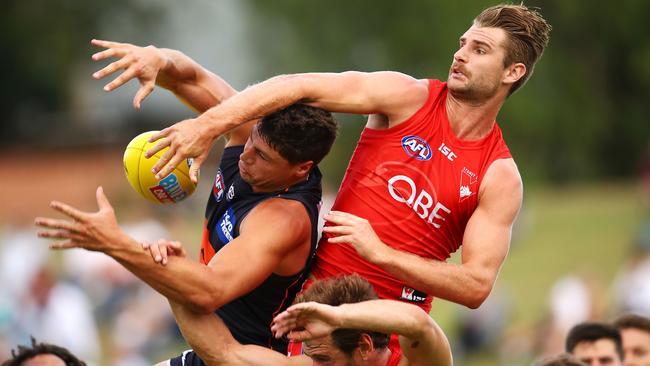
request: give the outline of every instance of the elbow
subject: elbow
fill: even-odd
[[[187,305],[191,308],[191,310],[199,314],[210,314],[217,310],[221,306],[223,305],[219,295],[217,295],[217,292],[213,292],[211,293],[201,293],[192,295],[188,297]]]
[[[492,282],[485,281],[476,285],[472,290],[465,292],[465,296],[461,299],[460,303],[465,306],[471,309],[477,309],[483,304],[490,294],[492,289]]]

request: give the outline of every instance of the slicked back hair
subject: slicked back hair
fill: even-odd
[[[506,55],[504,59],[504,67],[508,67],[514,63],[523,63],[526,67],[526,73],[516,82],[512,85],[509,91],[509,96],[526,83],[533,72],[535,64],[542,55],[549,41],[550,33],[552,28],[536,9],[527,7],[523,5],[501,4],[486,9],[474,19],[473,24],[479,27],[485,27],[500,28],[506,32]]]

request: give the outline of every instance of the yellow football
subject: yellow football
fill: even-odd
[[[163,149],[150,158],[145,158],[145,152],[156,144],[147,142],[156,131],[149,131],[136,136],[128,145],[124,153],[123,162],[127,179],[132,187],[147,200],[158,203],[175,203],[184,199],[193,193],[196,187],[189,177],[189,170],[192,163],[192,159],[187,159],[177,166],[173,172],[160,180],[156,179],[152,171],[153,166],[157,163],[160,157],[166,152],[168,148]]]

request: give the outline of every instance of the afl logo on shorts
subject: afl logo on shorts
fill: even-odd
[[[225,188],[225,187],[222,174],[220,169],[219,169],[216,176],[214,185],[213,190],[213,194],[217,202],[219,202],[223,199]]]
[[[429,160],[432,156],[432,151],[427,141],[417,136],[411,135],[402,138],[401,143],[403,148],[408,155],[418,160],[423,160],[421,161]]]

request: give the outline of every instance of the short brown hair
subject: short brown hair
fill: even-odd
[[[557,356],[546,358],[540,361],[535,363],[534,366],[587,366],[587,365],[569,354],[564,353]]]
[[[377,299],[378,297],[372,285],[365,279],[356,274],[344,276],[338,276],[323,280],[316,281],[306,290],[296,297],[295,303],[307,302],[312,301],[333,306],[338,306],[348,303],[355,303]],[[384,348],[388,346],[389,336],[383,333],[354,329],[345,329],[341,328],[333,331],[331,335],[334,345],[348,355],[351,355],[354,349],[358,347],[362,334],[368,334],[372,339],[374,347],[378,349]]]
[[[614,326],[620,330],[632,328],[640,330],[645,332],[650,333],[650,319],[639,315],[629,313],[631,314],[625,314],[621,316],[614,321]]]
[[[331,113],[323,109],[301,104],[294,104],[266,116],[257,123],[257,131],[265,142],[291,164],[313,161],[316,165],[328,154],[337,135],[338,125]]]
[[[529,8],[523,5],[501,4],[486,9],[474,19],[473,24],[480,27],[488,27],[499,28],[505,31],[507,36],[505,45],[506,53],[504,60],[504,67],[521,61],[526,67],[526,73],[516,82],[512,85],[508,95],[513,93],[523,85],[533,73],[534,65],[542,55],[544,50],[548,43],[551,27],[535,8]]]

